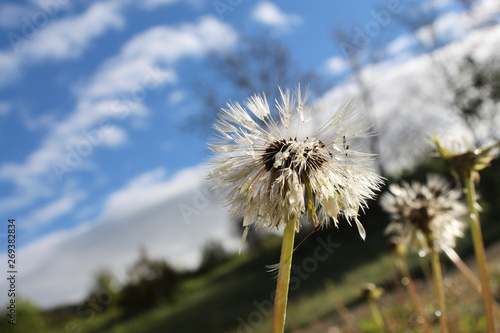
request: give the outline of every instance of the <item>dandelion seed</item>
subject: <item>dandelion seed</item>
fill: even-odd
[[[276,101],[276,108],[279,114],[279,121],[274,121],[265,96],[255,95],[246,102],[246,109],[237,103],[231,103],[221,111],[214,127],[219,138],[209,146],[214,153],[213,166],[210,176],[225,196],[226,204],[230,206],[230,212],[236,216],[244,216],[244,227],[254,225],[280,229],[292,221],[300,221],[301,217],[307,213],[307,220],[317,225],[327,225],[331,219],[338,225],[338,215],[344,215],[349,222],[354,221],[362,238],[365,239],[365,231],[358,219],[359,210],[366,206],[366,201],[374,196],[381,182],[381,177],[367,169],[371,161],[371,156],[357,151],[349,144],[352,138],[365,136],[366,127],[352,103],[343,104],[326,124],[317,130],[314,135],[307,137],[301,136],[301,127],[308,121],[305,103],[309,93],[301,93],[300,90],[293,95],[289,89],[281,90],[281,101]]]

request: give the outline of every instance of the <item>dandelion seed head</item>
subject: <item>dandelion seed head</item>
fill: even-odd
[[[365,136],[366,128],[352,103],[343,104],[326,123],[309,136],[303,138],[301,130],[310,118],[311,111],[306,105],[308,93],[298,91],[294,93],[280,88],[281,100],[276,102],[278,121],[274,118],[264,95],[255,95],[247,100],[244,109],[239,103],[231,103],[221,111],[214,127],[218,138],[209,146],[214,154],[212,161],[213,167],[209,177],[214,180],[216,188],[220,189],[232,214],[244,217],[244,226],[260,226],[281,228],[295,219],[299,220],[307,211],[307,219],[317,224],[326,225],[332,220],[337,226],[339,215],[344,215],[349,222],[353,220],[364,238],[364,229],[357,219],[360,208],[366,207],[366,201],[374,196],[382,181],[380,176],[370,170],[372,156],[352,149],[352,138]]]
[[[290,169],[297,173],[301,174],[303,171],[308,175],[311,171],[318,170],[327,160],[324,155],[329,153],[325,145],[319,139],[318,141],[307,139],[303,142],[299,142],[295,139],[283,140],[281,140],[272,142],[265,150],[264,154],[262,156],[262,160],[268,172],[277,172],[284,169]]]
[[[408,183],[404,182],[400,185],[391,185],[388,192],[383,194],[380,201],[383,208],[391,214],[392,222],[386,227],[386,233],[395,235],[394,239],[406,246],[413,248],[421,256],[425,256],[429,251],[431,245],[438,251],[455,246],[457,237],[462,237],[466,224],[459,219],[467,212],[466,205],[459,200],[461,194],[459,190],[451,188],[444,178],[434,175],[429,175],[426,185],[418,182]],[[429,239],[434,244],[429,244]]]

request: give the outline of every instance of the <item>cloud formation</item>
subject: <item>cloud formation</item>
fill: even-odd
[[[335,75],[340,74],[345,72],[349,69],[349,65],[347,61],[343,58],[338,56],[335,56],[328,59],[327,58],[326,64],[326,68],[331,74]]]
[[[26,206],[42,195],[53,195],[48,189],[63,181],[75,171],[91,161],[89,156],[99,147],[115,147],[125,142],[127,135],[121,124],[135,117],[147,115],[147,109],[144,103],[149,92],[167,83],[174,83],[176,79],[174,66],[176,62],[187,57],[200,57],[210,51],[223,50],[236,42],[236,34],[231,28],[212,17],[204,17],[197,23],[180,25],[176,27],[158,26],[149,29],[135,36],[125,44],[117,55],[104,62],[78,93],[78,99],[74,110],[63,120],[54,126],[42,142],[39,148],[31,153],[23,163],[10,162],[0,166],[0,181],[14,183],[18,189],[18,194],[11,197],[8,205],[0,204],[0,212]]]
[[[285,14],[273,3],[264,1],[256,5],[252,12],[252,18],[256,21],[264,25],[277,28],[287,29],[293,26],[299,25],[302,23],[302,19],[300,16],[293,14]]]
[[[375,129],[380,135],[380,160],[383,161],[387,172],[392,173],[401,172],[403,168],[412,166],[415,160],[426,155],[430,144],[425,138],[436,132],[442,135],[462,135],[466,137],[471,134],[457,115],[449,106],[454,104],[453,95],[449,93],[449,84],[441,70],[436,70],[436,63],[429,60],[429,54],[423,54],[403,61],[398,57],[392,57],[386,61],[362,68],[359,74],[363,79],[364,84],[370,91],[372,109],[369,111],[379,127]],[[479,61],[489,60],[495,49],[500,48],[500,26],[497,26],[470,32],[464,37],[434,51],[433,57],[446,60],[447,71],[456,79],[460,78],[459,72],[462,61],[468,55]],[[361,100],[359,88],[355,83],[350,82],[329,91],[318,103],[318,107],[324,110],[315,120],[319,126],[331,110],[331,105],[339,105],[344,101],[351,98]],[[406,49],[410,40],[403,36],[392,44],[392,48]]]
[[[206,184],[206,170],[204,166],[198,166],[185,169],[168,178],[164,169],[160,168],[151,170],[139,175],[123,187],[110,194],[105,202],[103,212],[96,220],[75,228],[55,232],[36,241],[21,249],[19,255],[22,260],[22,276],[18,288],[28,297],[41,306],[47,307],[69,302],[77,302],[82,300],[94,281],[95,273],[104,268],[109,269],[118,280],[124,281],[126,271],[138,254],[139,247],[144,246],[152,257],[157,258],[161,257],[178,267],[194,267],[199,263],[201,247],[209,240],[221,240],[225,247],[234,250],[238,248],[240,238],[231,235],[230,220],[226,209],[217,202]],[[45,209],[56,211],[67,206],[66,202],[57,202]],[[5,301],[7,295],[1,294],[0,305]],[[2,279],[1,287],[6,283]]]
[[[80,57],[93,40],[110,30],[123,28],[125,22],[121,12],[123,4],[117,1],[96,2],[80,15],[67,17],[55,20],[55,16],[60,10],[60,6],[54,7],[51,12],[41,7],[37,9],[33,15],[23,17],[22,24],[19,31],[6,33],[11,45],[10,50],[0,52],[0,69],[6,69],[0,80],[0,87],[10,83],[21,75],[24,66],[48,60],[59,60]]]
[[[82,192],[71,195],[65,195],[48,203],[32,212],[30,215],[22,218],[23,223],[18,228],[24,232],[30,233],[30,230],[36,230],[37,227],[44,225],[59,217],[64,215],[70,212],[74,209],[76,204],[84,196]]]

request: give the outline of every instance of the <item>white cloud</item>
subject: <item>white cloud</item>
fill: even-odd
[[[402,35],[391,42],[386,48],[386,52],[391,56],[397,56],[402,54],[406,54],[410,53],[410,49],[415,45],[415,40],[412,36],[408,35]]]
[[[122,92],[130,94],[128,99],[132,100],[137,99],[142,102],[143,94],[147,94],[147,91],[154,89],[166,83],[174,84],[177,80],[177,76],[174,70],[161,68],[157,66],[151,67],[155,60],[144,58],[140,59],[112,59],[117,60],[106,69],[106,65],[96,76],[86,92],[89,97],[96,98],[101,98],[105,96],[116,96]]]
[[[30,154],[24,163],[6,163],[0,166],[0,181],[13,182],[20,189],[17,195],[11,196],[11,203],[18,207],[22,207],[32,201],[25,199],[26,192],[35,193],[28,196],[33,201],[39,194],[51,195],[40,189],[52,189],[54,183],[63,181],[75,171],[90,163],[92,151],[101,146],[115,147],[126,141],[126,133],[118,127],[121,123],[146,114],[145,99],[149,91],[167,83],[171,83],[177,78],[173,66],[177,61],[186,57],[199,57],[210,51],[226,49],[236,41],[236,34],[230,27],[211,17],[205,17],[195,24],[184,24],[177,27],[157,26],[135,36],[123,46],[119,54],[105,62],[89,80],[86,86],[79,91],[78,102],[73,112],[65,119],[52,127],[52,130],[42,142],[41,146]],[[0,204],[0,211],[14,208]]]
[[[347,61],[343,58],[336,56],[329,58],[326,62],[326,67],[329,72],[334,75],[343,73],[349,69],[349,65]]]
[[[75,202],[72,198],[67,197],[63,197],[54,201],[47,205],[35,211],[31,216],[34,219],[43,222],[49,221],[66,213],[72,210]]]
[[[111,147],[117,147],[121,145],[125,142],[127,137],[127,133],[124,130],[117,126],[113,126],[108,128],[104,128],[102,131],[103,136],[102,143],[104,146]]]
[[[482,1],[477,1],[473,2],[473,6],[471,12],[471,20],[472,24],[476,26],[480,26],[485,23],[500,22],[500,3],[496,0],[484,0]]]
[[[201,247],[210,239],[222,240],[224,246],[236,250],[239,244],[239,238],[231,235],[230,222],[226,209],[214,202],[213,195],[207,191],[205,166],[200,166],[184,170],[165,180],[165,170],[160,168],[139,175],[124,187],[109,195],[105,202],[104,213],[94,223],[68,230],[56,232],[20,249],[19,255],[22,259],[23,277],[18,286],[24,295],[42,306],[51,306],[65,302],[76,302],[81,300],[92,284],[95,272],[104,267],[110,268],[118,278],[123,278],[122,274],[137,257],[139,246],[145,246],[152,257],[166,258],[169,262],[181,267],[194,267],[199,261]],[[6,295],[1,294],[0,302],[2,305]],[[0,286],[3,290],[6,282],[2,280]]]
[[[493,0],[474,1],[471,8],[468,12],[462,11],[451,11],[441,15],[431,24],[423,27],[417,31],[416,36],[420,41],[429,46],[433,46],[436,41],[439,44],[444,44],[457,39],[462,38],[474,29],[483,27],[486,24],[490,24],[496,19],[497,23],[500,19],[500,2]],[[448,1],[442,1],[444,6]],[[437,5],[441,2],[437,0]]]
[[[430,7],[436,9],[442,9],[447,7],[453,3],[453,0],[431,0],[428,5]]]
[[[18,78],[20,74],[19,62],[15,55],[11,52],[0,52],[0,71],[3,75],[0,75],[0,88],[6,86],[10,84]]]
[[[83,13],[77,16],[64,18],[53,21],[53,17],[41,9],[37,13],[43,13],[47,23],[38,25],[30,21],[29,16],[23,26],[30,27],[6,34],[11,44],[11,51],[0,52],[0,69],[2,69],[2,76],[0,80],[0,87],[4,86],[18,77],[20,73],[20,68],[27,64],[31,64],[50,59],[63,59],[79,57],[89,46],[91,41],[100,36],[110,29],[121,29],[124,25],[124,20],[120,12],[124,4],[114,1],[95,3]]]
[[[77,193],[73,195],[66,195],[50,202],[44,206],[37,209],[33,212],[27,216],[20,219],[24,222],[19,227],[26,232],[35,231],[39,226],[45,225],[49,223],[55,219],[60,217],[66,214],[74,209],[76,203],[83,197],[83,193]]]
[[[88,89],[88,94],[93,97],[100,97],[108,95],[115,95],[120,92],[136,93],[136,91],[153,89],[165,83],[173,83],[178,79],[173,68],[165,68],[182,58],[202,56],[210,51],[226,49],[236,41],[236,34],[230,27],[211,17],[205,17],[196,24],[185,24],[178,27],[158,26],[149,29],[137,35],[124,45],[119,55],[111,60],[107,61],[93,80]]]
[[[64,180],[62,176],[67,177],[65,170],[71,172],[80,166],[90,153],[99,146],[116,146],[124,141],[126,134],[120,129],[113,125],[117,123],[122,110],[116,106],[116,101],[108,100],[96,103],[81,103],[74,112],[64,121],[56,125],[53,130],[43,142],[39,149],[34,151],[29,155],[24,163],[5,163],[0,168],[0,180],[16,183],[19,188],[36,188],[37,183],[41,186],[47,182],[46,186]],[[141,109],[129,109],[127,116],[141,114]],[[22,199],[19,203],[27,203]]]
[[[167,103],[172,106],[180,103],[185,100],[186,96],[186,94],[184,91],[180,90],[174,90],[167,98]]]
[[[381,159],[385,164],[387,172],[400,172],[402,168],[411,166],[414,161],[428,151],[429,143],[425,136],[430,136],[434,131],[444,135],[462,136],[467,137],[470,133],[461,120],[448,106],[453,102],[447,81],[440,71],[436,70],[435,63],[429,59],[429,55],[425,54],[402,63],[392,58],[385,62],[365,68],[360,73],[366,86],[370,89],[373,108],[369,111],[380,126]],[[457,72],[461,62],[466,55],[471,55],[479,61],[486,61],[500,46],[500,25],[471,32],[465,37],[433,52],[434,59],[446,59],[447,70],[457,79],[461,79]],[[334,88],[320,102],[324,107],[324,114],[331,114],[332,105],[339,105],[347,99],[361,99],[358,88],[353,82]],[[318,117],[318,122],[327,120],[324,118]]]
[[[437,21],[435,26],[438,34],[442,36],[448,40],[454,40],[464,35],[470,28],[467,22],[466,18],[466,14],[460,13],[452,13],[454,12],[442,15]]]
[[[106,201],[106,207],[103,214],[104,217],[124,217],[136,213],[138,209],[141,209],[150,205],[154,205],[182,190],[186,186],[190,187],[188,184],[178,183],[170,183],[168,187],[163,186],[161,182],[164,177],[166,172],[163,168],[159,168],[147,173],[142,174],[129,182],[127,186],[117,191],[108,197]]]
[[[285,28],[289,28],[292,26],[299,25],[302,23],[302,19],[300,16],[293,14],[286,14],[281,11],[276,5],[270,2],[261,2],[256,5],[252,12],[252,18],[256,21],[264,25],[274,27]]]
[[[100,36],[109,29],[121,29],[124,25],[124,19],[120,13],[121,7],[117,2],[99,2],[94,4],[82,14],[76,17],[70,17],[61,19],[50,24],[36,33],[32,40],[28,40],[25,45],[21,50],[22,55],[26,57],[29,55],[33,58],[38,60],[47,59],[61,59],[72,58],[80,56],[92,40]]]
[[[173,62],[185,56],[195,56],[204,54],[208,51],[218,48],[226,48],[234,42],[236,37],[235,33],[226,25],[212,17],[204,17],[196,24],[184,24],[176,28],[165,26],[154,27],[139,35],[124,46],[122,55],[127,59],[140,58],[146,54],[152,57],[161,59],[169,63]]]

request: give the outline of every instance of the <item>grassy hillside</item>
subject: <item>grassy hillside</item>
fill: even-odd
[[[261,250],[235,257],[230,261],[207,274],[184,281],[176,303],[166,303],[141,315],[126,318],[116,309],[97,314],[93,320],[87,322],[79,317],[66,318],[66,324],[72,321],[81,332],[137,333],[143,332],[270,332],[270,319],[272,315],[272,292],[275,286],[272,275],[265,271],[265,265],[271,263],[267,258],[277,257],[280,241],[276,236],[266,241]],[[418,322],[407,322],[414,312],[406,292],[399,282],[398,274],[391,255],[384,253],[372,257],[368,256],[362,265],[352,265],[357,259],[355,253],[365,253],[359,249],[364,243],[341,244],[327,260],[318,263],[315,271],[312,256],[307,256],[305,248],[296,252],[295,265],[301,265],[303,269],[292,277],[290,299],[287,318],[287,332],[325,332],[325,325],[342,327],[342,332],[376,332],[369,312],[360,296],[361,287],[368,282],[374,282],[386,289],[386,294],[379,302],[384,316],[393,328],[408,328],[412,332],[419,332]],[[461,322],[461,328],[471,326],[466,332],[482,332],[472,323],[482,322],[481,299],[462,277],[459,282],[454,281],[462,276],[452,267],[448,265],[447,280],[447,295],[449,300],[458,299],[453,290],[458,285],[463,293],[451,316]],[[432,278],[427,281],[421,269],[420,263],[429,264],[413,256],[410,261],[415,274],[421,278],[418,283],[423,296],[428,317],[435,320],[433,313],[437,308],[434,299]],[[339,302],[345,304],[356,317],[355,321],[349,324],[336,312]],[[500,250],[497,245],[495,257],[490,258],[493,275],[497,277],[500,272],[493,264],[500,264]],[[313,239],[310,245],[319,244],[318,239]],[[333,290],[326,288],[327,283],[334,286]],[[333,234],[322,234],[327,237]],[[64,332],[62,325],[59,331]]]

